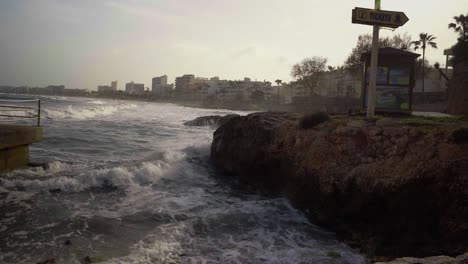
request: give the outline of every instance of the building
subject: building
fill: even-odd
[[[63,93],[65,89],[65,85],[58,85],[56,86],[50,85],[46,87],[47,91],[52,94],[55,95],[59,95],[63,94]]]
[[[106,94],[115,93],[117,92],[117,81],[113,81],[112,83],[111,81],[111,86],[106,85],[100,86],[98,86],[98,93],[102,94]]]
[[[111,84],[112,89],[115,91],[119,90],[118,89],[118,81],[112,81]]]
[[[160,77],[154,77],[152,80],[152,94],[155,95],[162,96],[166,96],[170,88],[170,87],[168,84],[168,76],[166,75],[164,75]]]
[[[195,82],[195,76],[191,74],[187,74],[180,77],[177,77],[175,81],[175,89],[178,94],[192,93],[191,92],[191,91]]]
[[[128,83],[127,82],[125,90],[127,94],[136,95],[140,95],[144,94],[145,91],[144,84],[139,84],[132,82]]]
[[[201,97],[205,98],[209,96],[211,97],[214,96],[219,99],[224,100],[248,100],[251,96],[253,92],[259,90],[265,93],[265,91],[268,87],[267,83],[265,82],[252,81],[248,78],[244,78],[244,80],[222,80],[218,77],[214,77],[210,79],[201,79],[197,78],[194,83],[197,84],[197,80],[203,84],[201,85],[195,85],[195,87],[199,86],[201,87],[200,91]]]
[[[103,94],[107,94],[111,93],[115,91],[113,87],[111,86],[98,86],[98,93]]]

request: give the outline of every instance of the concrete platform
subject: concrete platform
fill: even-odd
[[[29,162],[29,145],[36,142],[40,142],[42,139],[42,127],[22,126],[0,125],[0,173],[9,171],[27,166]]]

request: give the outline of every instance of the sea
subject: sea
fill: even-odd
[[[333,233],[314,224],[283,197],[260,194],[229,177],[216,171],[210,163],[210,147],[215,127],[188,127],[182,123],[201,116],[235,114],[245,115],[249,112],[190,108],[172,104],[70,97],[47,97],[41,96],[43,140],[30,146],[31,162],[46,165],[18,170],[0,175],[0,263],[38,263],[49,260],[55,263],[316,263],[365,263],[365,258],[354,250],[339,241]]]

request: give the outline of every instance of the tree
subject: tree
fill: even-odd
[[[315,90],[318,83],[320,77],[323,73],[325,71],[327,62],[327,58],[315,56],[311,58],[307,58],[300,62],[294,65],[291,72],[292,77],[296,79],[297,81],[301,83],[310,90],[310,94],[311,96],[315,94]]]
[[[432,69],[430,64],[428,60],[426,59],[424,60],[424,64],[422,58],[420,58],[416,60],[415,67],[415,74],[417,79],[422,79],[428,76]],[[423,72],[423,65],[425,65],[425,69]]]
[[[362,68],[361,55],[364,53],[370,52],[372,47],[372,35],[368,34],[363,34],[358,37],[358,40],[356,45],[353,49],[351,53],[346,60],[344,65],[347,70],[353,73],[359,73]],[[406,33],[402,35],[398,34],[391,37],[379,38],[379,48],[389,47],[408,50],[411,48],[411,37]]]
[[[414,41],[410,42],[415,46],[414,48],[415,50],[422,49],[423,53],[422,64],[422,76],[425,76],[425,69],[426,65],[425,61],[425,52],[427,47],[433,47],[431,48],[437,49],[437,45],[435,41],[436,37],[427,33],[420,33],[419,38],[419,40]],[[425,88],[425,86],[424,77],[422,80],[422,92],[424,92]]]
[[[253,102],[258,103],[263,102],[264,98],[264,92],[263,92],[259,90],[255,90],[251,95],[250,98]]]
[[[468,13],[466,16],[462,14],[458,16],[456,16],[454,17],[455,23],[450,23],[448,26],[449,29],[452,29],[459,34],[460,38],[458,39],[462,41],[467,41],[468,39]]]
[[[277,91],[278,99],[280,96],[280,85],[282,84],[282,80],[278,79],[274,82],[277,84]]]

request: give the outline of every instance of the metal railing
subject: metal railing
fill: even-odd
[[[0,123],[6,122],[11,123],[22,121],[30,119],[36,119],[38,128],[40,126],[41,112],[41,103],[40,99],[21,99],[4,97],[0,97]]]

